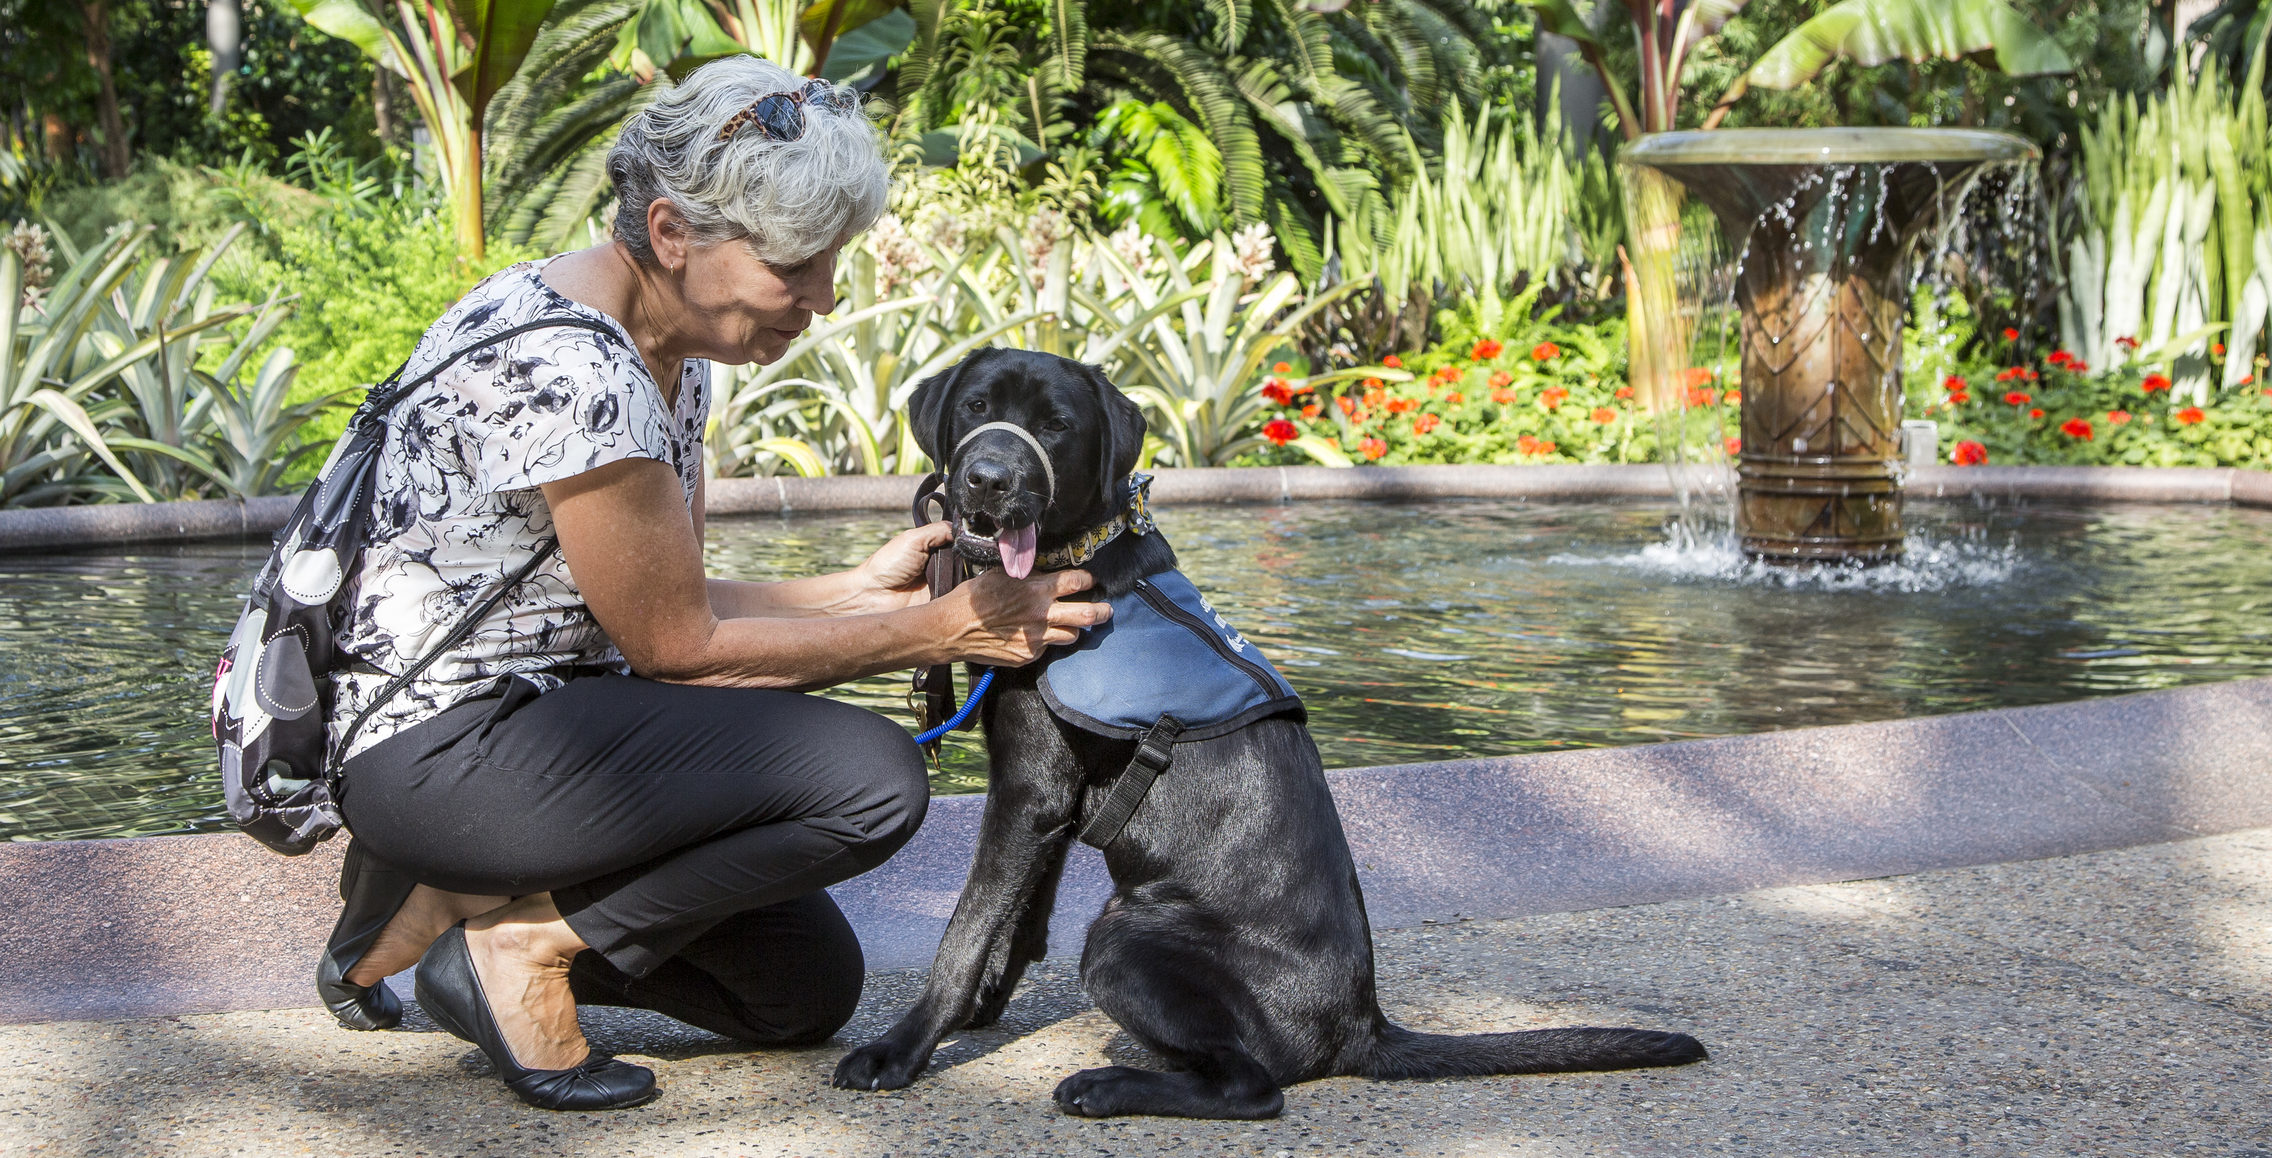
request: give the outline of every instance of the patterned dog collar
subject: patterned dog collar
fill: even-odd
[[[1147,492],[1152,476],[1137,471],[1129,477],[1128,499],[1125,509],[1111,520],[1092,528],[1068,545],[1042,554],[1037,562],[1037,569],[1060,570],[1079,566],[1091,559],[1105,546],[1125,532],[1141,536],[1155,531],[1156,527],[1149,509]]]

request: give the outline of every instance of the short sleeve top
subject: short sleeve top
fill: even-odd
[[[348,668],[338,677],[328,722],[332,746],[386,684],[443,640],[471,609],[529,561],[555,533],[541,486],[626,458],[656,459],[675,468],[691,511],[701,476],[710,387],[708,362],[688,359],[674,403],[665,399],[620,323],[551,289],[539,276],[544,263],[523,263],[487,278],[425,332],[402,376],[413,379],[457,351],[478,347],[392,409],[376,477],[368,545],[346,594],[351,612],[335,636]],[[519,674],[548,690],[562,683],[568,670],[629,672],[627,664],[591,614],[564,560],[556,553],[494,606],[473,631],[370,717],[343,759]],[[607,332],[572,326],[533,330],[485,346],[482,339],[533,321],[559,316],[600,322]]]

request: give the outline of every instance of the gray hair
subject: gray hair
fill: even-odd
[[[762,96],[796,91],[809,82],[775,64],[751,56],[734,56],[707,63],[624,125],[606,161],[618,202],[613,233],[642,265],[657,264],[647,227],[649,207],[658,199],[667,200],[687,223],[698,246],[744,238],[758,258],[775,265],[793,265],[870,227],[886,208],[890,181],[876,130],[863,111],[847,111],[809,100],[801,105],[806,127],[797,141],[777,142],[753,125],[718,141],[719,129]],[[858,94],[840,88],[852,109],[859,109]]]

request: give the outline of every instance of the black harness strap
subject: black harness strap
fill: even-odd
[[[1164,715],[1139,739],[1136,751],[1128,766],[1115,781],[1104,802],[1079,834],[1080,841],[1100,850],[1107,848],[1118,836],[1146,797],[1156,778],[1167,770],[1173,759],[1173,746],[1184,727],[1173,715]]]

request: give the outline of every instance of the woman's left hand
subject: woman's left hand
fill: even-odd
[[[911,529],[896,536],[853,571],[859,589],[856,598],[865,612],[890,611],[921,604],[929,600],[926,567],[930,552],[953,542],[952,523],[940,521]]]

